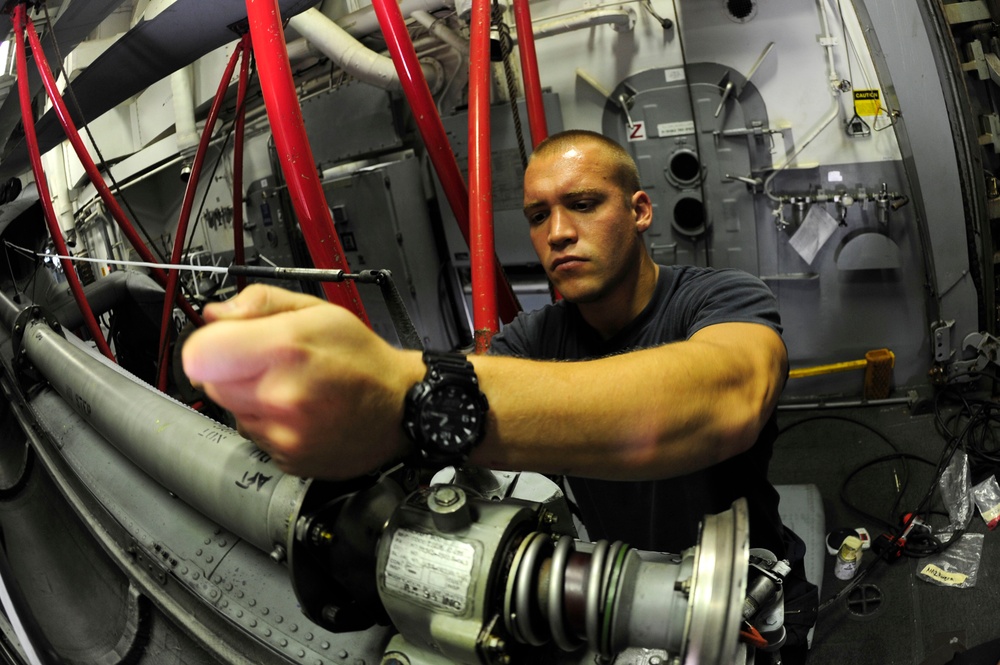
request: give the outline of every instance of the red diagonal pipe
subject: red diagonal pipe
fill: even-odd
[[[291,71],[277,0],[246,0],[251,37],[266,109],[290,197],[315,268],[349,270],[317,172],[317,168],[309,143]],[[351,310],[368,325],[368,318],[354,282],[347,281],[339,283],[324,283],[322,287],[328,299]]]
[[[28,38],[46,90],[53,103],[56,114],[68,138],[87,174],[110,213],[137,252],[144,261],[157,264],[156,258],[138,235],[109,189],[96,165],[86,148],[65,103],[46,59],[34,26],[29,17],[27,22]],[[203,325],[203,320],[181,293],[177,293],[176,302],[196,325]],[[166,272],[159,268],[151,268],[151,275],[159,284],[166,286],[168,279]]]
[[[490,0],[474,0],[471,14],[470,31],[469,118],[468,137],[469,155],[471,258],[473,294],[473,315],[476,353],[486,353],[492,338],[498,330],[494,251],[493,211],[491,186],[492,176],[490,122]]]
[[[16,59],[18,90],[22,116],[22,121],[30,159],[47,226],[58,253],[68,257],[69,253],[55,214],[42,165],[37,136],[34,123],[27,67],[26,47],[24,41],[27,20],[26,5],[18,3],[14,9],[14,20],[16,40]],[[61,263],[72,293],[84,319],[86,326],[101,352],[114,362],[115,358],[91,309],[83,291],[83,287],[70,259],[62,258]],[[42,50],[35,50],[36,59],[42,59]]]
[[[514,0],[513,5],[517,33],[519,54],[524,84],[527,109],[533,149],[548,136],[547,123],[541,89],[538,65],[536,54],[528,0]]]
[[[175,236],[171,259],[172,265],[180,262],[184,247],[187,229],[202,168],[214,127],[237,62],[243,51],[242,42],[235,49],[224,72],[208,115],[192,165],[183,200]],[[166,288],[167,295],[165,299],[161,322],[157,388],[162,391],[166,391],[169,365],[169,343],[173,304],[178,286],[179,269],[168,269],[168,278]]]
[[[237,96],[237,116],[235,122],[233,168],[233,219],[234,241],[234,265],[245,265],[243,218],[243,204],[244,200],[243,185],[243,157],[246,111],[245,102],[249,76],[249,68],[251,48],[249,33],[245,33],[242,38],[243,57],[241,61],[240,73]],[[241,275],[236,278],[237,292],[242,291],[246,286],[246,277]]]
[[[372,4],[391,55],[405,95],[409,103],[428,154],[444,190],[446,197],[466,242],[470,243],[468,192],[449,143],[400,10],[395,0],[372,0]],[[494,259],[496,282],[500,286],[499,301],[499,312],[501,320],[509,323],[521,308],[502,270],[500,262]]]

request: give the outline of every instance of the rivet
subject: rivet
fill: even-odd
[[[196,552],[196,556],[200,556],[203,554],[203,550],[201,549],[197,549]]]
[[[206,538],[204,541],[204,544],[207,545],[211,544],[211,540],[210,538]]]
[[[348,657],[349,653],[345,650],[342,650],[337,653],[338,658],[344,659]],[[323,644],[324,648],[326,648],[326,643]]]
[[[248,605],[252,607],[253,607],[257,604],[256,603],[255,599],[249,599],[248,601]]]
[[[288,640],[284,638],[282,638],[279,642],[280,646],[285,647],[289,646],[288,645]]]
[[[265,615],[265,616],[269,614],[269,608],[265,607],[261,609],[261,614]]]
[[[279,615],[278,614],[275,618],[275,622],[279,624],[283,622],[283,617]]]
[[[195,581],[196,580],[200,579],[200,573],[196,571],[196,572],[193,573],[192,577]]]
[[[295,632],[298,630],[298,626],[295,624],[290,624],[289,627],[289,631],[294,633]]]
[[[244,614],[242,610],[237,610],[236,615],[238,618],[242,618]]]
[[[225,539],[221,539],[218,543],[220,547],[224,547],[227,545],[227,541]]]
[[[297,653],[297,654],[300,658],[304,658],[305,656],[306,655],[304,650],[300,649]]]
[[[252,627],[256,627],[257,626],[257,622],[255,619],[251,619],[248,624]]]
[[[214,560],[215,559],[211,556],[207,556],[206,558],[206,562],[208,563],[212,563]]]
[[[266,637],[270,637],[272,633],[272,632],[269,628],[265,628],[263,632]]]
[[[305,639],[308,641],[310,641],[314,639],[314,637],[312,633],[306,633],[305,635]]]

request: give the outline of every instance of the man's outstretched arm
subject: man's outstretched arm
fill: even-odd
[[[543,362],[492,356],[470,356],[490,405],[487,435],[470,460],[484,466],[615,479],[665,478],[703,468],[749,449],[775,406],[784,378],[788,361],[780,335],[762,324],[724,323],[704,328],[687,341],[592,361]],[[379,338],[349,312],[312,297],[256,285],[232,300],[205,310],[211,324],[191,335],[183,351],[184,367],[193,382],[203,385],[209,397],[235,414],[242,432],[257,442],[285,471],[306,477],[351,478],[407,454],[411,447],[401,427],[405,391],[423,378],[425,369],[419,352],[397,350]]]

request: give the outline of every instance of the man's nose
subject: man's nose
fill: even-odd
[[[576,228],[575,221],[570,213],[561,209],[556,209],[551,212],[548,236],[548,241],[551,246],[561,246],[576,240]]]

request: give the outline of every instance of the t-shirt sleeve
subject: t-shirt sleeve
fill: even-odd
[[[685,330],[687,338],[703,328],[720,323],[742,322],[757,323],[768,326],[780,335],[782,328],[776,298],[768,286],[758,278],[745,272],[731,269],[726,269],[701,273],[688,280],[676,293],[676,303],[685,314]]]
[[[525,318],[523,314],[519,314],[514,320],[504,326],[502,330],[492,338],[488,351],[488,355],[530,357],[530,350],[527,339],[525,327]]]

